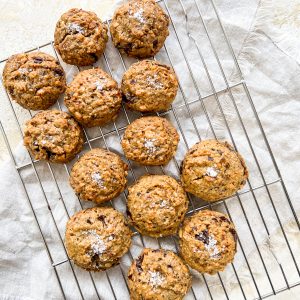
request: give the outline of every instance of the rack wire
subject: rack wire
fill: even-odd
[[[171,17],[170,35],[160,53],[154,58],[173,66],[179,77],[179,93],[170,110],[156,114],[169,119],[177,128],[181,136],[178,152],[170,164],[165,167],[141,167],[127,160],[129,167],[129,184],[135,182],[138,177],[145,173],[156,173],[172,175],[179,178],[180,164],[186,151],[197,141],[206,138],[227,139],[245,158],[251,174],[244,189],[231,198],[208,204],[189,195],[190,204],[188,214],[206,208],[226,212],[235,223],[239,234],[238,249],[234,262],[223,272],[213,276],[202,275],[193,271],[193,286],[186,299],[262,299],[300,284],[299,259],[299,249],[293,244],[287,226],[291,226],[298,233],[300,228],[299,221],[282,178],[232,47],[221,21],[214,0],[168,0],[157,1]],[[12,114],[2,118],[0,126],[3,137],[12,160],[20,177],[25,194],[35,219],[56,278],[62,299],[129,299],[126,277],[127,269],[133,258],[138,255],[142,247],[163,247],[177,251],[177,237],[153,239],[141,236],[135,231],[133,246],[118,266],[105,272],[91,273],[80,270],[68,259],[63,240],[65,223],[73,213],[90,205],[77,199],[68,185],[69,172],[73,162],[62,166],[35,160],[28,155],[20,161],[19,154],[11,149],[17,144],[10,138],[7,119],[12,118],[20,133],[18,142],[22,140],[22,123],[34,114],[19,108],[10,98],[2,85],[1,95]],[[118,153],[126,160],[120,147],[123,132],[128,124],[139,115],[123,106],[121,115],[114,123],[102,128],[85,129],[85,151],[95,147],[103,147]],[[109,43],[104,55],[95,65],[103,68],[115,78],[120,80],[122,74],[134,60],[123,56]],[[127,190],[119,197],[109,204],[124,212],[126,208]],[[58,57],[53,46],[53,41],[26,52],[40,50]],[[69,79],[80,70],[65,64],[61,61]],[[272,240],[275,235],[280,242],[280,252],[272,250]],[[58,109],[65,110],[62,98],[56,105]],[[0,62],[3,69],[6,59]]]

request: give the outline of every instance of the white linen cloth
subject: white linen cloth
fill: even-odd
[[[298,87],[300,83],[299,54],[299,1],[293,0],[287,4],[285,0],[240,1],[216,0],[216,5],[233,46],[246,81],[295,208],[299,217],[299,188],[298,183],[300,176],[299,125],[300,106],[298,98]],[[62,299],[60,290],[20,180],[14,166],[11,161],[5,161],[0,168],[1,185],[0,228],[0,299]],[[269,228],[269,237],[266,233],[251,194],[247,193],[241,196],[241,202],[246,212],[275,287],[283,286],[283,280],[277,262],[281,264],[291,284],[297,279],[291,259],[287,254],[279,225],[265,190],[256,190],[255,195]],[[65,256],[55,228],[49,216],[49,211],[32,169],[28,168],[22,174],[36,211],[55,263],[64,260]],[[270,292],[271,290],[254,244],[238,199],[234,198],[226,202],[238,229],[240,239],[262,294]],[[277,178],[262,141],[260,132],[243,90],[240,86],[233,91],[267,181],[271,181]],[[250,179],[254,187],[262,184],[260,176],[235,114],[229,95],[220,95],[220,101],[230,125],[239,149],[244,156],[251,170]],[[41,176],[43,187],[62,237],[67,219],[63,206],[47,165],[42,163],[37,165],[37,172]],[[278,184],[274,184],[270,189],[288,237],[299,261],[300,237],[286,200]],[[28,162],[28,156],[20,142],[15,122],[6,104],[2,103],[0,116],[14,151],[18,166]],[[176,60],[176,51],[180,51],[172,33],[166,44],[183,88],[188,100],[198,98],[183,58]],[[186,39],[183,45],[203,95],[210,94],[210,88],[204,76],[198,53],[189,50],[194,46],[191,40]],[[59,166],[52,166],[70,215],[81,209],[68,184],[64,168]],[[240,247],[235,260],[235,266],[247,295],[251,298],[257,296]],[[65,263],[57,267],[66,295],[68,299],[80,299],[69,264]],[[215,34],[215,44],[231,84],[240,80],[227,49],[223,49],[224,41]],[[205,101],[218,137],[229,139],[224,122],[213,97],[209,97]],[[214,59],[210,52],[209,44],[203,40],[203,44],[199,44],[209,68],[212,68],[212,76],[217,89],[225,88],[223,79],[218,70],[214,68]],[[203,113],[199,113],[201,106],[192,104],[190,108],[202,138],[213,137]],[[233,299],[242,299],[238,284],[232,270],[221,274],[227,291]],[[188,117],[188,112],[184,109],[177,112],[190,147],[197,139],[197,135]],[[128,295],[118,266],[108,273],[119,299],[127,299]],[[188,28],[199,42],[203,37],[198,29],[199,20],[193,6],[189,6],[190,0],[182,0],[189,15]],[[95,293],[87,273],[75,267],[84,295],[88,299],[95,299]],[[94,274],[101,299],[113,299],[105,273]],[[210,32],[219,27],[216,16],[209,13],[209,1],[198,1]],[[218,276],[211,277],[206,277],[215,299],[224,299],[224,294]],[[168,0],[167,3],[177,26],[180,22],[184,23],[184,18],[176,0]],[[194,284],[195,291],[205,299],[210,299],[202,278],[194,272],[195,277]],[[108,146],[122,155],[117,135],[107,137]],[[116,61],[116,65],[111,63],[113,74],[119,81],[123,71],[120,62]],[[138,255],[141,244],[139,238],[134,238],[133,257]],[[181,160],[186,150],[183,139],[176,157]],[[114,202],[117,207],[124,211],[123,201],[126,197],[122,196]],[[172,163],[165,170],[170,174],[176,174],[176,166]],[[122,262],[122,267],[125,273],[130,262],[127,255]],[[109,59],[114,62],[115,56],[109,54],[114,51],[110,44],[106,52]],[[27,114],[15,105],[19,117],[29,118]],[[154,240],[145,238],[147,246],[158,247]],[[163,245],[168,248],[174,247],[171,242],[163,240]],[[158,59],[166,60],[166,52],[158,54]],[[68,81],[76,70],[68,68]],[[181,35],[185,29],[185,25],[176,28]],[[167,117],[176,125],[176,120],[169,113]],[[184,103],[180,96],[174,105]],[[223,205],[214,207],[225,212]],[[117,124],[121,127],[125,115]],[[1,90],[1,102],[5,96]],[[150,169],[159,173],[161,169]],[[91,131],[89,136],[94,136],[95,132]],[[106,146],[100,143],[92,146]],[[193,299],[190,293],[186,299]],[[133,165],[134,170],[138,172],[136,165]],[[2,40],[0,48],[5,44]],[[129,114],[131,118],[138,116]],[[130,184],[134,179],[130,176]]]

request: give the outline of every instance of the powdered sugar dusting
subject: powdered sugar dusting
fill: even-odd
[[[95,82],[96,88],[96,89],[101,91],[102,89],[103,91],[105,84],[108,82],[104,79],[101,81],[97,81]]]
[[[99,187],[104,188],[105,188],[104,183],[104,181],[101,176],[99,172],[96,172],[91,175],[92,180],[96,182],[97,183]]]
[[[161,200],[160,204],[160,208],[163,208],[168,207],[168,201],[164,200]]]
[[[147,150],[148,153],[153,153],[158,150],[157,149],[157,148],[154,143],[155,141],[155,139],[145,139],[144,146]]]
[[[145,23],[146,21],[144,17],[143,12],[144,12],[142,8],[139,8],[136,12],[130,11],[130,13],[129,13],[131,17],[137,20],[141,23]]]
[[[213,234],[211,234],[208,236],[208,240],[207,241],[207,237],[202,234],[204,233],[199,233],[199,238],[204,240],[208,242],[205,242],[204,244],[205,248],[208,252],[210,256],[210,258],[214,259],[218,259],[220,257],[220,253],[218,247],[217,248],[217,243],[216,239],[215,239]]]
[[[206,175],[207,175],[214,178],[218,176],[219,170],[214,167],[208,167],[206,170],[205,176]]]
[[[96,230],[88,230],[84,232],[87,236],[88,235],[91,241],[91,248],[94,254],[100,255],[104,253],[106,249],[106,246],[104,242],[99,234],[97,234]]]
[[[160,82],[158,77],[157,74],[152,75],[154,76],[148,76],[147,75],[146,80],[149,86],[155,89],[162,89],[164,87],[163,83]]]
[[[155,272],[149,271],[150,277],[149,282],[151,286],[155,287],[161,285],[165,279],[159,272]]]
[[[19,68],[18,71],[22,74],[24,74],[28,72],[28,69],[26,68]]]
[[[69,33],[74,34],[79,33],[84,34],[84,29],[79,25],[75,23],[68,23],[67,25],[67,29]]]

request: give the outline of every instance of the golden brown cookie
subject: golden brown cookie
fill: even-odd
[[[126,129],[121,144],[124,152],[127,158],[144,165],[164,165],[168,163],[176,152],[179,141],[179,136],[176,129],[164,118],[153,116],[139,118],[131,123]]]
[[[124,4],[117,9],[113,17],[110,27],[111,34],[114,45],[122,52],[134,57],[144,58],[153,56],[160,50],[169,34],[168,26],[169,24],[169,18],[159,5],[153,0],[133,0]]]
[[[243,187],[248,177],[248,172],[244,161],[240,154],[233,149],[233,147],[226,142],[220,142],[216,140],[206,140],[198,143],[190,149],[184,159],[182,166],[182,172],[181,179],[185,190],[204,200],[212,202],[232,196],[236,192]]]
[[[119,263],[120,258],[129,250],[131,243],[131,239],[132,233],[127,224],[126,220],[122,214],[114,209],[109,207],[95,207],[83,210],[82,210],[71,217],[66,226],[65,243],[69,258],[73,260],[76,265],[89,271],[99,271],[108,269]]]
[[[70,183],[75,192],[82,200],[91,201],[98,203],[102,203],[110,200],[118,196],[125,189],[127,181],[127,171],[128,167],[117,154],[100,148],[95,148],[83,155],[74,165],[71,171],[70,178]]]
[[[154,237],[159,237],[176,234],[179,226],[183,219],[188,207],[188,199],[181,185],[172,177],[164,175],[147,175],[142,177],[132,186],[127,190],[129,191],[127,199],[128,214],[131,223],[140,233]]]
[[[87,127],[100,126],[116,119],[118,113],[120,109],[122,98],[120,90],[116,81],[104,71],[99,68],[85,70],[77,74],[74,79],[67,88],[65,98],[65,104],[73,116],[78,122]]]
[[[63,59],[63,61],[69,64],[81,66],[91,65],[96,62],[103,53],[105,49],[108,38],[107,31],[107,26],[101,22],[101,21],[94,12],[86,11],[81,9],[73,8],[68,11],[61,16],[56,25],[54,37],[55,48]]]
[[[128,273],[128,282],[130,293],[130,299],[133,300],[179,300],[183,299],[191,286],[192,279],[188,268],[185,264],[176,254],[171,251],[160,249],[155,250],[147,248],[145,248],[137,259],[133,261]]]
[[[164,111],[169,109],[176,96],[178,88],[178,82],[175,73],[171,67],[153,60],[142,60],[132,65],[125,73],[122,80],[122,85],[121,87],[124,100],[129,108],[135,110],[143,112],[151,112]]]
[[[64,112],[56,110],[47,110],[36,114],[33,118],[26,122],[24,133],[24,144],[36,160],[47,160],[51,162],[61,163],[65,163],[73,159],[82,149],[84,142],[82,130],[78,124],[71,116]]]
[[[234,224],[230,221],[226,215],[215,211],[205,210],[196,213],[192,216],[185,219],[182,227],[179,232],[180,254],[189,266],[201,273],[207,273],[212,275],[219,271],[223,271],[226,265],[233,261],[236,250],[236,244],[237,236]]]
[[[34,110],[43,110],[48,108],[54,104],[62,93],[65,91],[66,83],[65,74],[63,69],[57,60],[52,56],[42,52],[33,52],[31,53],[23,53],[14,55],[9,58],[6,63],[3,72],[3,79],[4,85],[13,100],[14,100],[24,108]]]

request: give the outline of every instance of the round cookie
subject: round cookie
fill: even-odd
[[[131,123],[126,129],[121,144],[124,152],[127,158],[137,162],[143,165],[164,165],[168,163],[176,152],[179,141],[179,136],[175,128],[164,118],[153,116],[139,118]]]
[[[178,82],[175,73],[172,68],[156,61],[150,60],[142,60],[132,65],[125,73],[123,77],[121,89],[123,94],[123,98],[126,103],[128,108],[138,111],[145,112],[149,112],[164,111],[169,109],[176,96],[178,88]]]
[[[132,186],[127,190],[129,191],[127,199],[128,217],[129,215],[131,223],[140,233],[154,237],[160,237],[174,234],[177,232],[179,225],[183,219],[188,207],[188,199],[181,185],[172,177],[164,175],[147,175],[142,177]]]
[[[181,178],[185,190],[206,201],[212,202],[232,196],[236,192],[243,187],[248,177],[248,172],[244,161],[240,154],[235,151],[232,146],[225,142],[220,142],[216,140],[206,140],[198,143],[191,148],[185,157],[182,165]]]
[[[230,221],[226,215],[215,211],[205,210],[196,213],[192,216],[185,219],[182,227],[179,232],[179,242],[181,255],[188,265],[201,273],[207,273],[213,275],[219,271],[223,271],[226,265],[233,261],[236,250],[236,244],[237,236],[234,224]]]
[[[153,250],[145,247],[139,257],[133,261],[128,273],[128,284],[130,292],[130,299],[134,300],[138,300],[142,299],[147,300],[182,300],[191,286],[192,279],[188,268],[185,264],[176,254],[171,251],[160,249]]]
[[[79,72],[67,88],[64,101],[70,112],[77,121],[86,127],[101,126],[113,120],[115,120],[120,109],[122,98],[120,90],[116,81],[104,71],[99,68],[93,68],[95,69],[90,69]]]
[[[89,271],[99,271],[108,269],[119,263],[120,258],[128,251],[131,245],[131,241],[132,233],[127,224],[126,220],[122,214],[113,208],[107,207],[93,207],[79,212],[72,216],[67,223],[65,238],[65,243],[69,258],[73,260],[76,265]]]
[[[97,61],[104,51],[108,40],[107,30],[107,26],[101,22],[101,21],[94,12],[86,11],[81,9],[73,8],[68,11],[61,16],[56,25],[54,37],[54,43],[56,49],[64,61],[69,64],[81,66],[91,65]]]
[[[47,160],[51,162],[61,163],[65,163],[73,159],[82,149],[84,142],[82,130],[78,124],[71,116],[64,112],[56,110],[47,110],[36,114],[33,118],[26,122],[24,133],[24,144],[36,160]]]
[[[70,178],[70,183],[75,192],[82,200],[91,201],[99,204],[117,197],[125,189],[127,181],[127,171],[128,167],[117,154],[100,148],[95,148],[83,155],[74,165],[71,171]]]
[[[160,50],[169,34],[168,26],[169,24],[169,18],[159,5],[153,0],[133,0],[124,4],[117,9],[110,25],[110,31],[114,45],[122,52],[130,56],[141,58],[145,58],[153,56]]]
[[[57,60],[52,56],[42,52],[33,52],[31,53],[23,53],[14,55],[9,58],[6,63],[3,72],[3,83],[11,98],[24,108],[34,110],[43,110],[48,108],[54,104],[62,93],[65,91],[66,83],[65,74],[63,69]]]

